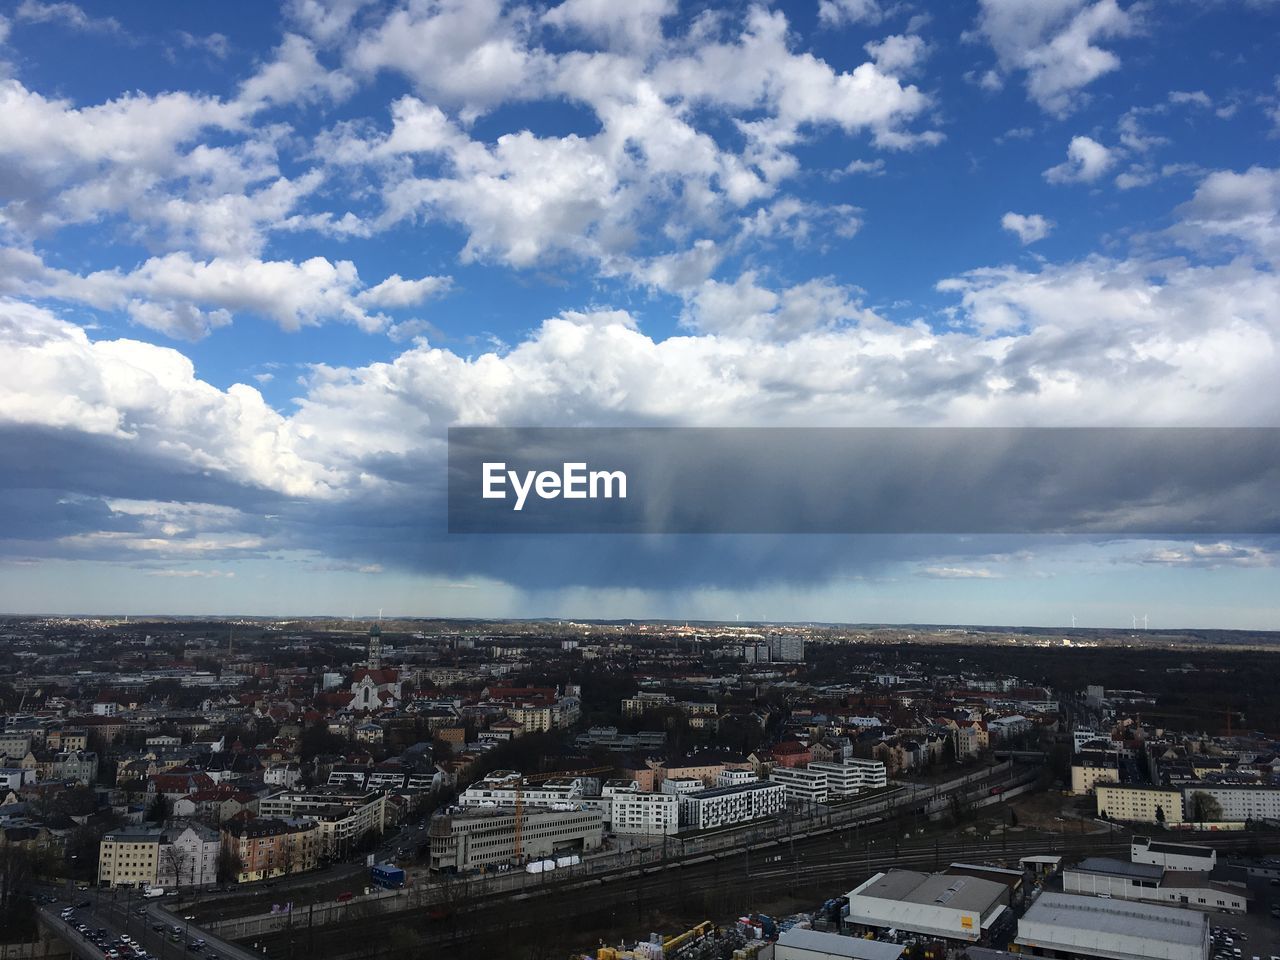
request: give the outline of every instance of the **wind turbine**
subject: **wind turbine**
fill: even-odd
[[[1144,626],[1144,631],[1148,629],[1148,621],[1149,619],[1147,614],[1144,614],[1143,618]]]
[[[1077,624],[1077,618],[1073,613],[1071,616],[1071,623],[1072,629],[1075,629]]]
[[[1135,631],[1136,629],[1136,625],[1137,619],[1136,615],[1132,615],[1132,627]]]

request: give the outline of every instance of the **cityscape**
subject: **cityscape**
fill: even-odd
[[[105,0],[0,0],[0,960],[1280,960],[1280,0],[264,0],[122,3]]]
[[[666,957],[968,957],[1269,956],[1280,942],[1280,754],[1274,689],[1280,638],[1262,635],[809,625],[358,620],[8,618],[1,627],[0,828],[5,929],[15,955],[156,958],[515,956],[661,960]]]

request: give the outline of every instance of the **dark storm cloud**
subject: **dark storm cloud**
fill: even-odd
[[[291,498],[257,488],[230,471],[208,471],[160,454],[142,455],[126,440],[62,431],[9,428],[0,432],[0,531],[10,555],[91,557],[139,562],[128,537],[156,537],[151,518],[110,509],[116,498],[227,508],[234,518],[196,516],[191,528],[171,536],[175,557],[203,523],[236,524],[232,532],[252,536],[212,542],[200,559],[257,556],[295,550],[341,562],[457,579],[483,576],[526,589],[641,586],[658,592],[704,588],[749,589],[771,584],[801,585],[880,575],[895,564],[949,558],[970,562],[1048,547],[1131,538],[1139,526],[1168,532],[1205,533],[1193,520],[1241,521],[1234,535],[1275,529],[1275,443],[1243,448],[1231,431],[1184,432],[1190,446],[1171,451],[1167,442],[1138,442],[1124,431],[1112,431],[1112,442],[1087,453],[1059,444],[1057,456],[1040,446],[1011,446],[990,464],[991,447],[958,442],[963,431],[916,433],[915,474],[888,485],[886,463],[865,459],[838,484],[815,488],[810,477],[850,466],[830,445],[813,447],[811,431],[792,431],[766,444],[734,449],[701,443],[685,447],[686,471],[703,495],[716,495],[719,510],[758,510],[758,500],[719,483],[730,473],[793,495],[795,506],[765,519],[774,524],[796,523],[821,504],[865,497],[884,524],[940,522],[940,531],[907,535],[664,535],[448,534],[443,490],[444,463],[432,457],[369,462],[370,472],[396,481],[332,500]],[[1087,536],[960,535],[956,531],[978,529],[975,518],[1008,509],[1024,530],[1034,521]],[[942,491],[970,511],[961,522],[923,497]],[[681,488],[672,480],[660,502],[668,517],[689,518],[689,510],[675,511]],[[1234,536],[1238,550],[1266,538]],[[1189,545],[1184,554],[1194,562],[1205,556]],[[1170,553],[1158,562],[1182,562]]]

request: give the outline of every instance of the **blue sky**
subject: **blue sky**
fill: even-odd
[[[338,0],[150,6],[21,0],[0,6],[0,608],[17,612],[296,612],[815,619],[1119,625],[1146,611],[1154,624],[1280,628],[1275,543],[1247,537],[1157,541],[948,541],[941,538],[462,539],[443,534],[443,434],[450,425],[1279,425],[1280,85],[1274,53],[1280,10],[1275,0],[977,0],[952,4],[827,0],[768,5],[586,0],[536,4]]]

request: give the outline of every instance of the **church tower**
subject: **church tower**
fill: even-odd
[[[368,639],[368,647],[367,666],[369,670],[377,670],[381,669],[381,633],[380,624],[374,623],[370,629]]]

